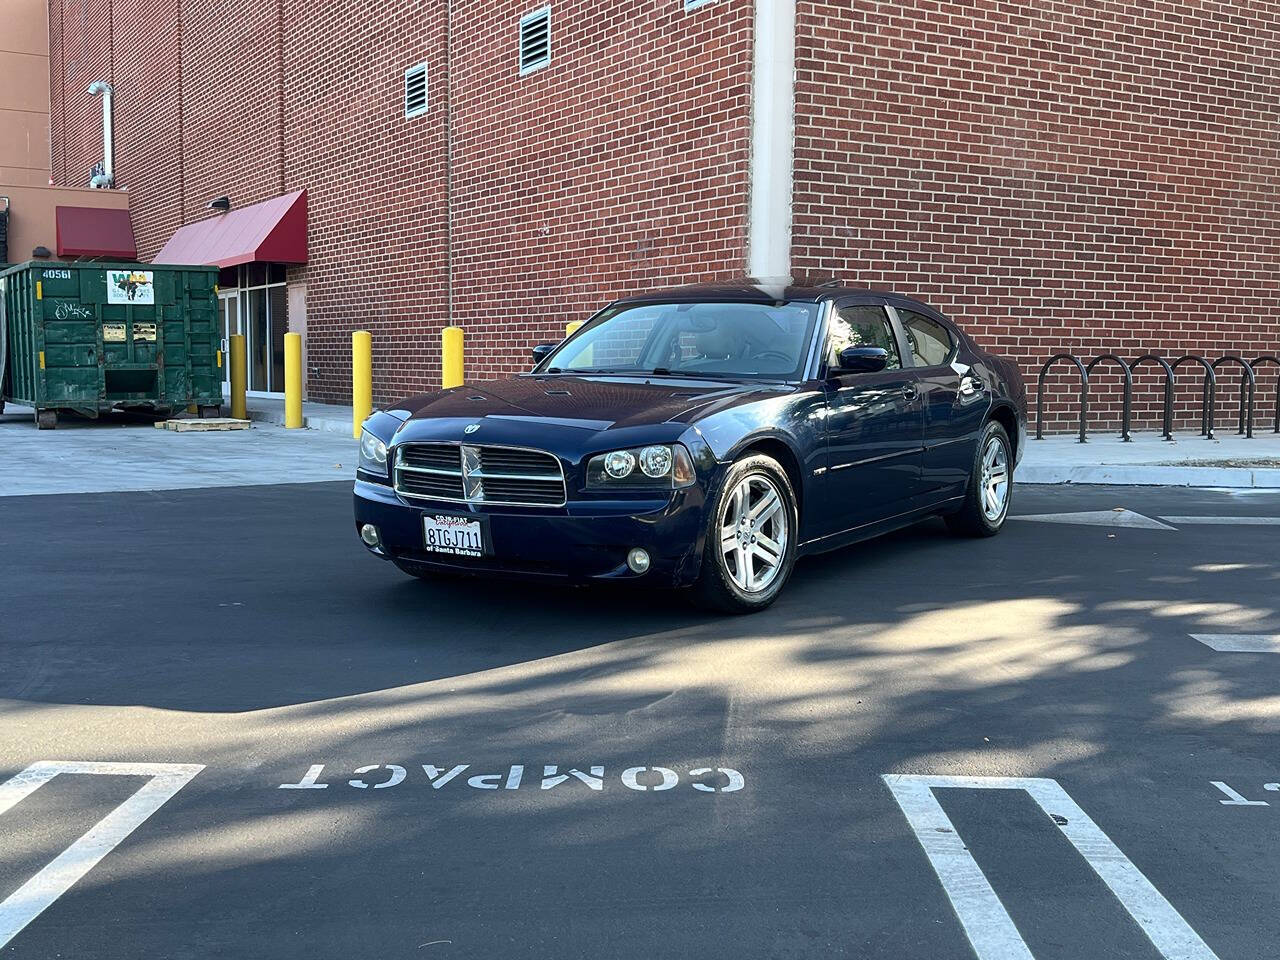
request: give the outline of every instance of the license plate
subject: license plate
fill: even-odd
[[[428,515],[423,516],[424,536],[424,547],[427,552],[466,557],[481,557],[489,553],[489,547],[483,522],[479,519],[449,515]]]

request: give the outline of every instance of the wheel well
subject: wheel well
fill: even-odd
[[[798,460],[789,446],[780,440],[772,439],[761,439],[752,442],[739,456],[744,456],[754,453],[766,455],[776,460],[784,469],[791,484],[796,500],[797,513],[803,516],[803,498],[802,471]]]
[[[1018,433],[1016,417],[1013,410],[1005,405],[991,411],[987,420],[993,420],[1000,423],[1004,428],[1009,438],[1012,449],[1011,453],[1015,463],[1017,457]]]

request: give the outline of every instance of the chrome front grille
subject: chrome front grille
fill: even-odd
[[[515,506],[563,506],[566,501],[566,487],[560,460],[549,453],[525,448],[435,443],[407,443],[397,447],[394,468],[394,489],[405,497],[452,502]]]

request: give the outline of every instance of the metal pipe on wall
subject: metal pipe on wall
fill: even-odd
[[[103,81],[96,81],[88,87],[89,95],[101,95],[103,108],[103,172],[101,178],[95,176],[91,182],[91,186],[102,188],[110,188],[114,186],[113,114],[113,88],[110,83]]]

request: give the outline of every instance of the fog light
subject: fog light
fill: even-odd
[[[627,564],[630,570],[637,574],[643,574],[647,572],[650,566],[650,558],[648,553],[644,549],[638,548],[632,548],[627,555]]]
[[[376,548],[380,546],[380,534],[377,527],[371,524],[364,524],[360,530],[360,534],[361,538],[366,545],[372,548]]]

